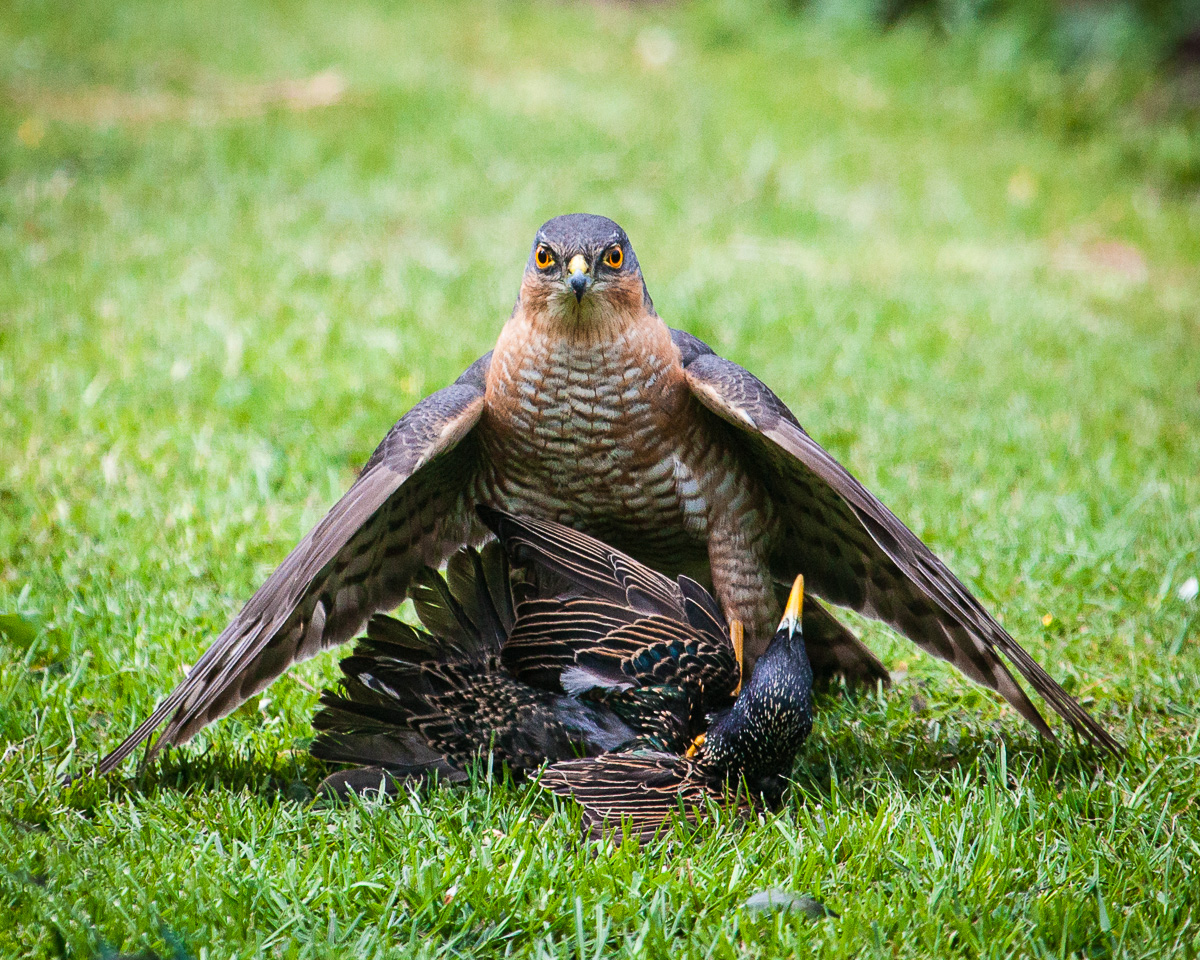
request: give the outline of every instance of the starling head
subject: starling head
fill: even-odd
[[[714,719],[698,752],[705,762],[728,778],[743,780],[753,793],[762,795],[772,803],[777,801],[800,748],[812,729],[812,671],[805,646],[801,624],[804,582],[801,576],[796,578],[779,628],[734,705]]]
[[[765,652],[756,665],[751,681],[743,695],[753,689],[758,697],[786,707],[786,712],[810,713],[813,676],[802,631],[802,613],[804,590],[804,576],[796,576],[783,616],[776,632]],[[762,675],[761,685],[754,686],[761,669]]]
[[[602,324],[619,314],[653,313],[653,306],[648,295],[636,256],[624,230],[612,220],[591,214],[569,214],[549,220],[537,232],[522,284],[521,301],[527,311],[533,311],[570,327]]]
[[[804,575],[798,575],[795,580],[782,618],[773,642],[785,642],[794,648],[798,643],[800,651],[804,651],[802,627],[802,621],[804,590]]]

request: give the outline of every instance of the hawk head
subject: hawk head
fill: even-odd
[[[537,232],[522,284],[521,301],[525,309],[572,326],[602,322],[619,314],[653,314],[653,309],[635,253],[624,230],[612,220],[591,214],[568,214],[548,220]]]

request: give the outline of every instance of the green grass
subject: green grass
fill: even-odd
[[[1200,566],[1200,203],[1125,146],[1175,142],[1126,94],[1151,82],[1123,67],[1095,66],[1085,102],[1056,100],[1055,74],[1002,29],[942,44],[914,27],[881,35],[768,7],[526,3],[481,5],[16,3],[0,10],[0,615],[0,955],[89,957],[111,950],[210,957],[541,956],[1195,956],[1200,950],[1200,604],[1179,591]],[[315,692],[337,669],[332,655],[307,664],[140,778],[60,788],[58,778],[118,743],[346,486],[391,422],[490,347],[512,303],[534,229],[550,215],[580,209],[611,215],[629,230],[660,312],[773,384],[809,429],[937,549],[1039,660],[1131,746],[1124,764],[1041,744],[1009,710],[879,627],[863,626],[871,643],[905,679],[883,694],[826,697],[784,811],[753,824],[724,821],[647,846],[596,850],[578,841],[578,815],[531,790],[497,783],[340,808],[310,799],[323,770],[304,755]],[[841,918],[757,917],[739,908],[753,892],[775,885],[819,898]]]

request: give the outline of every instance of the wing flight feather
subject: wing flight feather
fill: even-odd
[[[477,527],[468,494],[478,454],[471,432],[481,414],[489,354],[478,360],[458,381],[420,402],[394,426],[372,456],[353,486],[274,571],[192,668],[185,680],[114,750],[100,761],[95,771],[102,775],[116,768],[165,721],[167,725],[150,750],[151,756],[164,746],[185,741],[210,722],[224,716],[299,661],[356,634],[374,612],[396,606],[404,597],[412,577],[427,564],[437,565]]]
[[[889,623],[928,652],[957,666],[964,674],[998,692],[1043,734],[1053,738],[1051,730],[998,655],[1002,653],[1042,697],[1086,740],[1117,754],[1121,745],[1023,649],[919,538],[804,431],[790,410],[759,380],[739,366],[720,357],[695,338],[677,331],[674,336],[683,356],[688,384],[700,404],[731,428],[734,443],[744,449],[793,531],[781,540],[780,565],[786,573],[803,572],[810,589],[819,596]]]

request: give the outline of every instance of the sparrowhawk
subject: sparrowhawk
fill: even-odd
[[[457,548],[489,536],[474,510],[477,503],[558,522],[599,538],[665,574],[689,576],[711,588],[727,618],[745,623],[747,668],[771,641],[788,584],[801,572],[812,595],[883,621],[1003,697],[1044,735],[1054,736],[1001,655],[1086,739],[1116,752],[1118,742],[1039,666],[920,539],[805,432],[789,409],[758,379],[686,332],[669,329],[656,313],[631,243],[622,227],[601,216],[574,214],[554,218],[538,229],[514,309],[494,347],[452,384],[416,404],[387,434],[348,491],[280,564],[174,690],[97,769],[107,773],[167,720],[152,750],[184,741],[255,694],[295,663],[357,634],[372,614],[400,604],[416,571],[442,562]],[[804,633],[816,677],[840,673],[852,680],[885,680],[888,674],[873,654],[820,605],[805,607]]]

